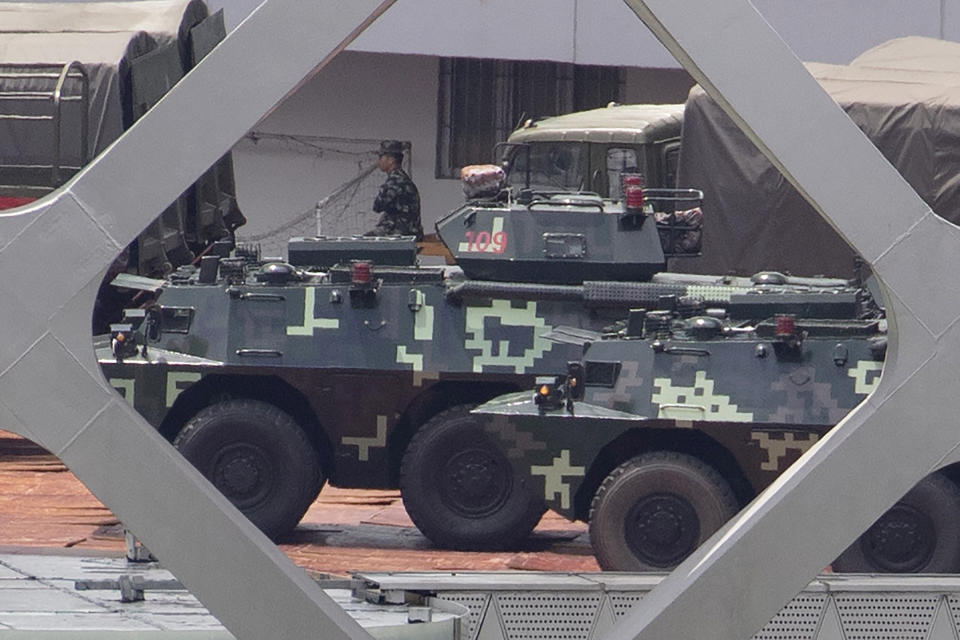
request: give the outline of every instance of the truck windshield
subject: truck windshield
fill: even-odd
[[[581,143],[559,142],[532,142],[525,145],[519,145],[510,149],[509,158],[508,185],[522,188],[527,186],[528,164],[529,162],[529,187],[535,190],[554,191],[580,191],[586,187],[586,145]]]

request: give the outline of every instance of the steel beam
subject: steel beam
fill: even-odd
[[[933,276],[960,272],[958,228],[935,215],[817,83],[747,0],[625,0],[662,42],[810,202],[869,262],[883,287],[891,334],[884,371],[876,391],[739,515],[682,564],[606,637],[613,639],[748,639],[863,531],[926,474],[956,456],[960,438],[955,425],[960,406],[955,373],[960,370],[960,279]]]
[[[393,0],[266,0],[151,111],[65,187],[36,204],[0,216],[1,325],[6,331],[0,347],[0,425],[35,440],[57,455],[238,638],[365,638],[369,635],[252,525],[112,390],[103,377],[93,354],[89,328],[94,298],[100,281],[111,261],[174,199],[311,73],[316,72],[391,4]]]

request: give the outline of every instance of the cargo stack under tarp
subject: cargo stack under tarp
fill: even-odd
[[[226,35],[221,12],[211,16],[202,0],[153,0],[132,2],[0,3],[0,209],[19,205],[56,189],[123,133]],[[160,276],[179,264],[189,262],[210,243],[225,236],[245,221],[236,204],[232,162],[229,153],[205,174],[149,227],[131,248],[130,268],[144,275]]]
[[[157,48],[156,41],[144,31],[99,33],[0,33],[0,81],[3,90],[0,110],[0,169],[3,173],[3,189],[9,195],[40,196],[65,181],[93,156],[118,137],[132,121],[130,62]]]
[[[685,110],[679,176],[680,184],[696,186],[704,192],[704,234],[710,250],[679,265],[686,270],[701,273],[751,273],[768,268],[807,274],[851,275],[854,253],[699,86],[692,89]],[[941,216],[953,222],[960,222],[960,44],[921,37],[896,39],[865,52],[849,65],[807,64],[809,71],[931,207]],[[806,117],[803,113],[783,113],[783,119]]]

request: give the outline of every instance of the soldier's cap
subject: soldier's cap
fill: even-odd
[[[398,157],[402,157],[404,152],[403,144],[399,141],[395,140],[385,140],[380,143],[379,155],[390,155]]]

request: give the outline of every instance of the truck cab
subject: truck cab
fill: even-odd
[[[512,134],[501,148],[501,161],[507,172],[507,186],[548,191],[589,191],[614,200],[622,199],[621,175],[626,174],[642,174],[646,188],[676,188],[684,104],[652,105],[621,105],[612,103],[606,107],[547,118],[528,120]]]

